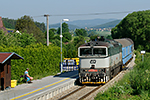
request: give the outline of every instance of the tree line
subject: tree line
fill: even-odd
[[[150,51],[150,33],[149,35],[150,29],[150,20],[149,18],[150,14],[150,10],[145,10],[147,11],[139,11],[128,14],[124,19],[120,21],[120,23],[115,26],[111,31],[111,36],[106,37],[112,39],[119,38],[130,38],[134,41],[135,49],[142,50]],[[26,15],[16,20],[17,21],[13,20],[12,19],[11,25],[8,26],[8,27],[12,25],[13,27],[15,24],[15,30],[18,30],[23,33],[32,34],[35,39],[35,43],[37,43],[41,42],[42,44],[46,44],[46,37],[47,37],[46,33],[45,24],[43,23],[34,22],[32,18],[33,17],[27,16]],[[85,29],[77,29],[72,33],[69,32],[68,24],[64,23],[62,25],[63,43],[63,48],[67,50],[67,53],[69,50],[70,49],[66,49],[73,44],[72,50],[69,51],[75,50],[76,51],[77,51],[77,47],[85,41],[85,37],[89,36],[91,38],[95,37],[97,35],[93,32],[89,33],[87,33]],[[57,45],[55,46],[60,46],[60,27],[57,29],[50,29],[49,32],[49,39],[51,43]],[[6,27],[7,25],[4,20],[4,26]],[[2,18],[9,21],[11,21],[7,18]],[[66,56],[67,57],[69,57],[68,53]],[[40,27],[41,29],[38,28]],[[73,53],[72,55],[74,55]]]
[[[13,19],[6,18],[2,18],[4,26],[5,27],[11,29],[15,29],[15,27],[17,20]],[[36,21],[34,22],[37,27],[40,28],[41,31],[44,32],[46,31],[46,28],[44,23],[43,22],[41,23]]]
[[[23,16],[16,21],[14,32],[11,32],[7,34],[2,30],[0,30],[0,52],[14,52],[18,54],[24,58],[24,60],[12,60],[11,65],[12,63],[11,72],[11,79],[20,79],[19,76],[22,75],[27,67],[31,69],[30,75],[35,77],[33,78],[36,79],[55,74],[59,72],[60,70],[59,66],[60,58],[60,28],[56,29],[50,29],[49,32],[50,38],[50,42],[51,42],[49,46],[46,46],[46,31],[42,32],[35,24],[33,20],[30,16]],[[85,38],[82,36],[84,33],[80,31],[84,29],[77,29],[77,33],[73,34],[70,33],[68,28],[68,24],[64,23],[62,24],[63,44],[63,58],[65,57],[74,58],[72,57],[77,57],[77,47],[84,43]],[[87,34],[85,30],[85,35],[86,33]],[[36,69],[36,74],[35,72]]]
[[[1,39],[1,44],[8,46],[14,46],[12,45],[18,46],[25,47],[28,45],[32,44],[41,43],[44,45],[46,45],[46,41],[47,37],[46,27],[44,23],[34,22],[33,18],[25,15],[26,16],[21,17],[16,20],[5,18],[3,18],[3,22],[5,27],[8,28],[14,29],[15,31],[6,35],[4,35],[4,32],[0,31],[1,37],[5,37]],[[66,56],[64,57],[69,57],[69,58],[73,57],[77,57],[77,49],[80,45],[84,43],[85,39],[84,37],[88,35],[85,29],[76,29],[73,33],[69,31],[68,24],[64,23],[62,23],[62,31],[63,39],[62,37],[63,45],[63,50],[65,51],[64,55]],[[50,44],[54,44],[56,46],[60,47],[60,27],[57,29],[51,28],[49,31],[49,38]],[[18,34],[16,31],[17,29],[19,32]],[[15,33],[17,34],[14,34]]]
[[[145,50],[149,52],[150,50],[150,17],[149,19],[150,14],[150,10],[144,10],[146,11],[142,11],[134,12],[129,14],[117,25],[113,28],[112,29],[111,34],[112,32],[112,37],[115,38],[131,38],[134,42],[135,49],[140,50]]]

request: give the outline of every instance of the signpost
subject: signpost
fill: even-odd
[[[142,61],[144,61],[144,54],[147,53],[143,50],[140,52],[142,56]]]

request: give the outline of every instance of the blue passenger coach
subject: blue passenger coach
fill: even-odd
[[[122,62],[124,66],[127,62],[128,64],[128,60],[129,62],[130,60],[133,56],[134,45],[133,41],[129,38],[125,38],[121,39],[116,39],[114,40],[122,44]]]

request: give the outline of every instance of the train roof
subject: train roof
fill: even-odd
[[[122,44],[122,47],[124,47],[128,46],[132,44],[134,44],[132,40],[129,38],[123,38],[121,39],[113,39],[116,41]]]
[[[90,45],[96,46],[100,46],[113,47],[121,45],[119,42],[112,40],[108,40],[108,39],[104,41],[91,41],[80,46],[80,47],[87,46],[92,46]]]

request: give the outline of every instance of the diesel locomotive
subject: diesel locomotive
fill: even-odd
[[[125,64],[127,64],[133,57],[134,44],[132,40],[128,38],[118,39],[110,40],[102,38],[101,39],[97,39],[97,41],[91,41],[82,45],[78,48],[79,66],[79,82],[83,84],[103,84],[110,80],[112,78],[124,68]]]

